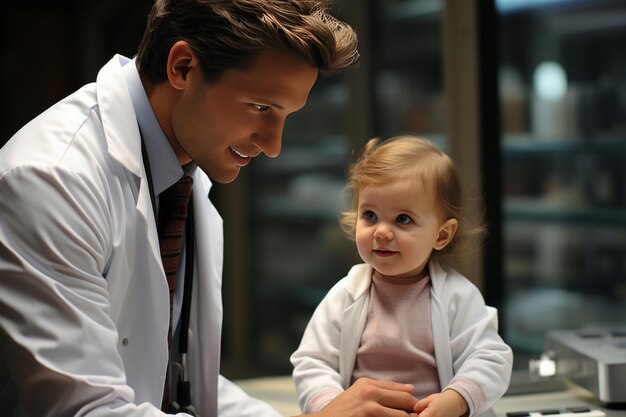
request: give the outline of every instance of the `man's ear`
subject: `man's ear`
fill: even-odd
[[[185,88],[187,86],[188,78],[188,74],[191,68],[196,65],[196,59],[190,46],[186,41],[180,40],[173,44],[173,45],[170,49],[167,62],[167,75],[169,82],[173,88],[180,90]]]
[[[446,221],[440,228],[434,247],[437,250],[441,250],[447,246],[450,242],[454,236],[457,231],[458,227],[458,219],[452,218]]]

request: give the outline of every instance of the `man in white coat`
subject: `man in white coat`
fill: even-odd
[[[0,151],[0,408],[2,416],[126,416],[159,416],[184,411],[207,417],[279,416],[270,406],[251,398],[219,374],[221,324],[222,220],[208,198],[212,181],[229,184],[256,155],[278,156],[285,117],[303,106],[319,72],[329,72],[349,66],[358,58],[354,30],[329,15],[324,0],[214,0],[157,0],[150,14],[145,34],[135,60],[116,55],[101,69],[95,81],[56,104],[19,130]],[[168,286],[161,260],[155,220],[161,193],[185,174],[193,177],[194,251],[183,247],[171,317]],[[409,416],[415,403],[410,387],[383,381],[362,380],[328,406],[320,416],[335,417],[366,416]],[[179,336],[183,282],[193,282],[189,316],[187,365],[192,400],[181,409],[162,403],[165,388],[176,405],[176,372],[165,387],[169,361],[180,362],[176,336],[168,348],[168,325]]]

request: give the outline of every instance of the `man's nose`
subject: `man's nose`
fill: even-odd
[[[281,153],[282,140],[282,136],[284,125],[284,121],[281,121],[274,124],[265,130],[260,134],[253,136],[253,143],[261,149],[264,154],[271,158],[277,157]]]

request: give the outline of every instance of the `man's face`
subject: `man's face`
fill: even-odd
[[[229,69],[214,83],[208,84],[202,76],[198,67],[192,68],[187,75],[189,83],[188,87],[181,91],[172,109],[170,140],[182,163],[192,160],[213,180],[220,183],[228,183],[234,180],[241,169],[262,152],[271,157],[279,156],[281,148],[282,133],[286,117],[304,106],[309,93],[316,80],[318,73],[317,69],[298,57],[284,52],[271,51],[260,53],[246,69]]]

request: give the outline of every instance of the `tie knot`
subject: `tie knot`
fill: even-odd
[[[187,215],[189,199],[192,191],[193,180],[191,176],[185,174],[175,183],[159,195],[159,229],[161,230],[165,227],[171,227],[165,226],[173,221],[176,227],[182,231],[184,227],[184,221]]]
[[[167,189],[161,193],[161,196],[165,196],[168,197],[172,196],[182,198],[189,198],[192,188],[193,182],[193,178],[185,173],[179,180]]]

